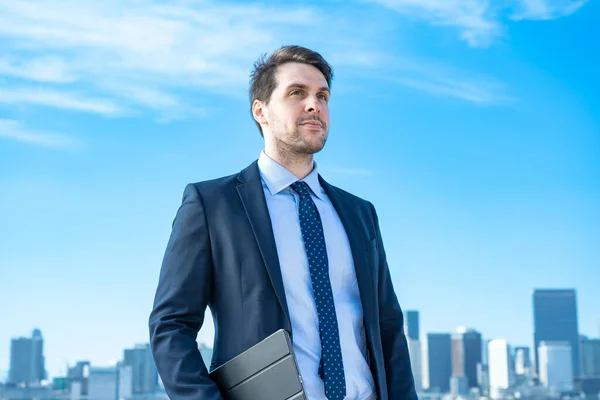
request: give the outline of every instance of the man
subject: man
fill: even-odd
[[[326,142],[330,120],[328,107],[333,70],[320,54],[298,46],[283,46],[268,58],[263,57],[255,64],[250,89],[251,111],[264,139],[265,147],[258,160],[237,174],[215,180],[191,184],[186,187],[164,258],[152,313],[149,320],[151,344],[157,366],[168,395],[172,400],[189,399],[218,400],[222,395],[209,377],[195,341],[208,305],[216,326],[211,370],[251,347],[279,329],[286,329],[290,334],[307,395],[310,400],[388,400],[416,399],[407,343],[403,330],[403,315],[392,286],[376,213],[372,204],[327,183],[318,173],[313,154],[321,150]]]

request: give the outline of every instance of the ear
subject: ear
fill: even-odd
[[[263,102],[259,100],[254,100],[253,104],[252,105],[252,114],[254,118],[259,124],[264,125],[268,125],[268,110]]]

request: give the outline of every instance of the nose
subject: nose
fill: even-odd
[[[305,111],[309,113],[314,113],[319,114],[321,110],[318,98],[315,96],[309,96],[307,99],[306,105],[305,107]]]

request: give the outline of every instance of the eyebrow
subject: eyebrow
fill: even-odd
[[[301,83],[293,83],[289,85],[288,85],[286,89],[286,91],[291,89],[294,88],[304,89],[308,89],[310,88],[306,85]],[[329,88],[324,86],[324,87],[319,88],[318,91],[323,91],[329,93],[330,93],[330,89]]]

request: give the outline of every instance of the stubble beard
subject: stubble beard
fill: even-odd
[[[278,152],[283,158],[292,161],[304,161],[309,162],[313,160],[313,155],[323,149],[327,140],[327,134],[320,139],[319,143],[313,144],[304,139],[300,132],[300,126],[296,126],[292,132],[286,132],[281,138],[277,136],[274,137],[274,142]],[[282,138],[289,139],[287,140],[282,140]]]

